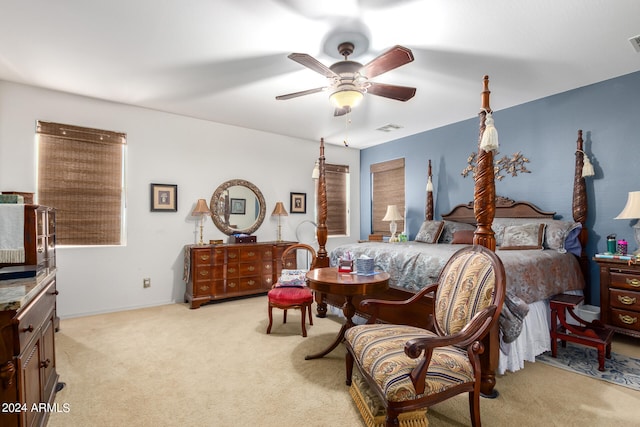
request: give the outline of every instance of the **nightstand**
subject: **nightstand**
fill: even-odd
[[[600,291],[601,321],[616,332],[640,338],[640,264],[619,260],[594,258],[600,268]]]

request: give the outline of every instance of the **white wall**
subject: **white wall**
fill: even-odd
[[[289,210],[289,192],[307,192],[307,214],[292,214],[282,219],[283,240],[295,240],[295,227],[304,220],[313,219],[315,197],[311,171],[319,153],[318,143],[78,96],[0,81],[0,191],[36,192],[34,122],[42,120],[123,132],[127,134],[126,184],[127,188],[127,244],[121,247],[58,247],[57,252],[58,276],[58,315],[68,317],[183,301],[183,245],[199,241],[199,221],[189,215],[199,197],[208,200],[218,185],[229,179],[245,179],[256,185],[262,192],[267,204],[267,217],[255,234],[259,241],[276,240],[277,220],[269,216],[276,202],[281,200]],[[328,250],[339,244],[357,239],[359,230],[359,151],[327,144],[325,152],[327,162],[349,165],[351,173],[351,238],[328,239]],[[150,183],[178,184],[178,213],[150,212]],[[226,238],[208,218],[204,230],[204,240]],[[151,277],[151,288],[143,288],[142,279]]]

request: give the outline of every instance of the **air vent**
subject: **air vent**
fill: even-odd
[[[395,124],[388,124],[386,125],[381,127],[376,129],[376,130],[384,132],[390,132],[399,129],[400,129],[404,126],[402,126]]]
[[[629,38],[629,41],[632,45],[636,51],[636,52],[640,53],[640,35],[639,35]]]

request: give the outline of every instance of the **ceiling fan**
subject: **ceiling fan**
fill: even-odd
[[[359,62],[347,60],[354,50],[354,45],[350,42],[343,42],[338,47],[338,51],[345,59],[328,67],[309,55],[302,53],[292,53],[287,57],[306,67],[323,75],[328,78],[330,82],[328,86],[277,96],[276,100],[284,100],[328,90],[331,91],[330,99],[335,106],[334,116],[343,115],[350,112],[353,107],[357,106],[366,93],[406,102],[416,94],[416,88],[374,82],[369,79],[413,61],[414,57],[410,49],[398,45],[393,47],[372,60],[364,66]]]

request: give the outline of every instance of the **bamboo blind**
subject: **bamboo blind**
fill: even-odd
[[[405,159],[401,158],[370,165],[372,196],[372,234],[377,234],[390,235],[390,229],[389,222],[381,220],[385,215],[388,205],[397,205],[399,213],[405,218]],[[396,222],[399,235],[404,229],[404,220]]]
[[[349,175],[349,166],[343,165],[325,164],[325,173],[327,200],[327,222],[326,220],[327,231],[329,235],[346,235],[348,227],[347,220],[348,217],[347,212],[348,207],[347,192],[347,182]]]
[[[123,160],[126,134],[63,124],[38,121],[37,125],[38,145],[38,203],[56,209],[56,239],[58,245],[121,245],[123,189]]]

